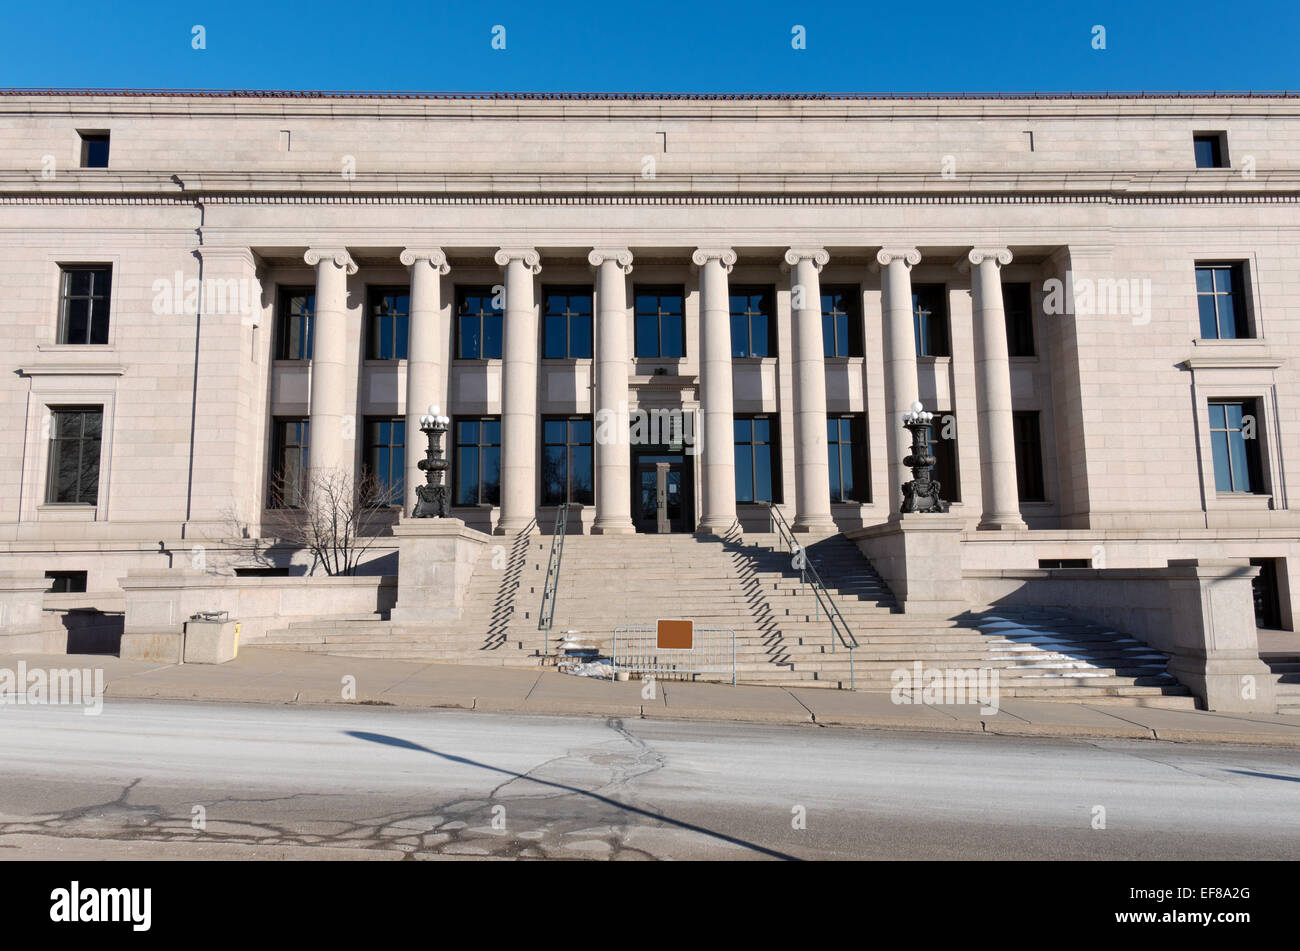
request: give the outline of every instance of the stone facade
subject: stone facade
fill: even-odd
[[[762,413],[776,418],[778,502],[797,529],[868,529],[897,515],[906,444],[899,418],[913,400],[957,421],[951,515],[963,526],[962,560],[973,569],[1036,569],[1044,559],[1089,560],[1098,568],[1161,568],[1174,558],[1274,558],[1283,626],[1300,610],[1300,520],[1290,511],[1289,476],[1300,455],[1296,360],[1300,355],[1300,100],[1281,96],[996,99],[173,96],[169,95],[0,95],[0,281],[7,307],[0,329],[9,370],[0,388],[0,570],[88,572],[88,590],[118,597],[127,572],[240,564],[243,538],[261,533],[277,417],[311,419],[310,464],[359,469],[367,416],[407,420],[407,491],[424,444],[414,421],[433,403],[452,416],[502,419],[501,506],[453,510],[472,529],[510,533],[553,520],[541,501],[541,418],[660,408],[699,412],[703,452],[688,457],[691,527],[716,532],[767,522],[762,508],[737,501],[732,419]],[[102,406],[101,464],[95,505],[50,504],[50,408]],[[1257,411],[1258,491],[1218,491],[1208,400],[1250,399]],[[592,356],[545,360],[539,340],[541,296],[548,285],[587,285],[594,291]],[[60,343],[61,269],[87,263],[111,267],[107,343]],[[584,531],[632,532],[633,473],[627,445],[594,444],[594,499],[578,519]],[[684,287],[684,358],[637,358],[632,300],[638,284]],[[863,417],[870,498],[834,502],[827,493],[826,414]],[[1249,336],[1204,340],[1198,322],[1197,263],[1238,265]],[[503,358],[456,359],[456,288],[504,288]],[[366,359],[366,287],[410,286],[409,359]],[[727,291],[755,284],[773,289],[776,356],[733,356]],[[315,288],[314,360],[276,360],[279,287]],[[823,356],[818,286],[855,287],[860,355]],[[951,356],[916,355],[912,286],[943,284]],[[1017,496],[1015,412],[1038,412],[1043,491],[1032,501]],[[1008,353],[1002,287],[1013,282],[1031,285],[1033,357]],[[111,133],[108,168],[78,168],[83,132]],[[1196,168],[1193,137],[1220,133],[1229,168]],[[1051,298],[1055,281],[1076,305],[1063,314]]]

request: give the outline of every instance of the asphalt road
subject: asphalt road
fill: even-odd
[[[483,713],[122,701],[108,704],[99,718],[68,707],[0,707],[0,858],[438,858],[475,856],[626,859],[1001,858],[1300,859],[1300,764],[1293,750],[1118,740],[1087,741],[860,731],[819,727],[491,715]]]

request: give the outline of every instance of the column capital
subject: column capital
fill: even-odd
[[[501,248],[494,254],[494,261],[498,266],[505,267],[512,261],[521,261],[527,270],[536,275],[542,271],[539,252],[534,248]]]
[[[967,254],[967,260],[970,265],[978,266],[991,258],[999,266],[1005,266],[1011,263],[1013,256],[1012,252],[1006,247],[975,247]]]
[[[402,264],[409,267],[421,260],[427,260],[435,271],[441,275],[446,275],[450,269],[445,253],[441,248],[406,248],[400,254],[399,258]]]
[[[626,248],[595,248],[590,251],[588,258],[589,264],[594,268],[598,268],[603,264],[609,262],[615,263],[625,275],[631,273],[633,256],[630,250]]]
[[[887,267],[896,260],[902,260],[909,269],[918,264],[922,258],[918,248],[883,247],[877,251],[876,260],[880,267]]]
[[[829,253],[823,248],[800,248],[790,247],[784,254],[784,265],[788,268],[795,268],[802,260],[810,260],[819,273],[829,260]]]
[[[309,248],[304,256],[305,263],[313,267],[325,260],[332,260],[335,265],[346,270],[349,276],[356,274],[358,269],[357,265],[346,248]]]
[[[737,253],[731,248],[704,248],[696,248],[692,255],[692,263],[697,267],[703,267],[709,260],[718,260],[725,273],[729,274],[737,260]]]

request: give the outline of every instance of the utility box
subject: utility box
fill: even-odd
[[[226,612],[198,612],[185,623],[183,662],[197,664],[221,664],[234,659],[238,652],[239,622],[230,620]]]

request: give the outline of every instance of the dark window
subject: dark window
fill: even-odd
[[[1225,137],[1223,133],[1195,133],[1194,138],[1194,148],[1196,168],[1222,168],[1227,166],[1225,152]]]
[[[375,480],[376,500],[391,505],[402,505],[404,500],[405,445],[405,421],[401,418],[384,418],[368,417],[365,422],[365,465],[367,473]]]
[[[773,293],[771,287],[731,288],[730,295],[732,357],[767,357],[776,355],[776,330],[772,307]]]
[[[46,499],[47,503],[97,504],[102,434],[102,407],[51,407],[51,416],[49,468]]]
[[[870,502],[870,489],[868,473],[865,417],[861,414],[828,417],[828,458],[831,500],[835,502]]]
[[[1038,559],[1038,569],[1055,569],[1088,568],[1092,567],[1092,562],[1088,559]]]
[[[936,460],[931,477],[940,483],[940,498],[952,502],[961,502],[961,495],[958,468],[958,438],[957,425],[954,414],[950,412],[935,412],[931,427],[930,439],[931,451]],[[892,487],[897,491],[902,492],[900,487]]]
[[[1031,284],[1023,282],[1015,282],[1002,284],[1008,347],[1008,354],[1012,357],[1030,357],[1035,356]]]
[[[80,167],[85,168],[107,168],[109,161],[110,136],[108,132],[80,132],[81,142]]]
[[[314,316],[314,287],[283,287],[279,290],[277,314],[277,325],[278,329],[276,359],[283,360],[310,360],[312,356]]]
[[[589,418],[543,419],[542,493],[542,504],[555,505],[565,502],[592,504],[594,500],[593,485],[592,422]]]
[[[1244,299],[1244,267],[1239,263],[1196,264],[1196,285],[1201,337],[1205,339],[1237,339],[1251,336]]]
[[[634,290],[635,351],[637,358],[680,358],[684,356],[684,327],[683,290],[681,286],[636,286]]]
[[[455,504],[464,506],[497,505],[500,501],[500,475],[501,427],[500,418],[458,419],[454,424],[455,440],[453,462],[455,474]]]
[[[592,326],[593,300],[591,287],[546,287],[543,292],[544,304],[543,316],[544,358],[552,359],[567,358],[590,358],[592,354]]]
[[[738,417],[734,419],[736,502],[781,501],[777,423],[774,418],[766,416]]]
[[[1260,568],[1260,572],[1252,581],[1252,590],[1257,628],[1281,629],[1281,603],[1278,579],[1279,570],[1285,571],[1284,559],[1266,558],[1251,558],[1248,563]]]
[[[919,284],[913,286],[914,324],[916,343],[917,356],[944,357],[950,356],[946,284]]]
[[[458,359],[501,359],[503,344],[503,313],[502,300],[490,286],[457,287],[457,344],[456,355]]]
[[[62,267],[59,340],[60,344],[103,345],[108,343],[111,278],[111,266],[66,266]]]
[[[1264,491],[1258,433],[1258,418],[1256,400],[1214,400],[1209,402],[1210,431],[1216,486],[1217,492],[1260,493]]]
[[[399,360],[407,358],[410,306],[409,286],[369,287],[367,297],[367,345],[366,358],[372,360]]]
[[[305,500],[308,486],[309,456],[309,421],[304,418],[278,418],[273,421],[273,449],[268,490],[267,508],[300,508]]]
[[[1025,501],[1043,501],[1045,497],[1039,418],[1038,411],[1013,411],[1013,424],[1019,499]]]
[[[52,585],[46,590],[50,593],[85,593],[87,589],[87,571],[68,571],[60,570],[58,571],[45,571],[45,578],[50,580]]]
[[[823,324],[824,356],[829,357],[859,357],[864,356],[861,314],[860,309],[861,295],[858,285],[844,286],[824,286],[821,292],[821,301]]]
[[[237,567],[233,569],[236,577],[287,577],[290,573],[289,566],[257,566],[255,567]]]

